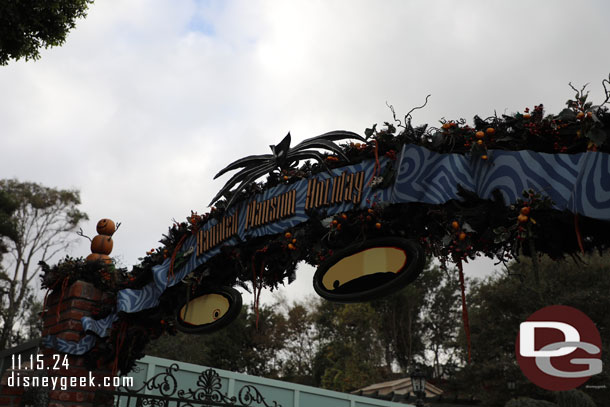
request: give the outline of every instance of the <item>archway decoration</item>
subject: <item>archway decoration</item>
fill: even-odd
[[[264,287],[273,289],[296,278],[296,266],[301,260],[320,268],[315,284],[324,297],[345,302],[371,299],[412,281],[423,268],[420,253],[461,264],[481,255],[507,262],[520,253],[536,258],[542,252],[556,259],[592,250],[605,250],[610,245],[610,114],[604,105],[610,101],[609,80],[603,80],[606,98],[598,107],[589,102],[583,87],[559,114],[545,116],[542,105],[511,115],[493,116],[485,119],[475,116],[473,126],[462,120],[440,120],[440,127],[412,126],[411,112],[378,130],[376,126],[366,129],[363,137],[348,131],[334,131],[301,143],[291,150],[289,136],[271,148],[272,154],[246,157],[229,165],[222,173],[239,170],[213,200],[214,207],[206,214],[191,213],[184,222],[176,222],[162,239],[162,246],[148,252],[140,264],[127,271],[102,262],[88,263],[80,259],[68,259],[53,267],[45,267],[43,287],[60,287],[62,281],[79,278],[94,280],[117,295],[96,318],[82,318],[85,334],[80,342],[70,342],[47,336],[45,344],[73,355],[88,353],[94,358],[117,357],[122,371],[128,371],[149,338],[185,326],[179,319],[187,298],[236,286],[251,287],[256,295]],[[378,292],[347,290],[348,297],[332,298],[335,280],[325,285],[323,276],[343,259],[368,250],[368,255],[382,248],[395,252],[386,254],[389,270],[379,271],[390,279],[376,278]],[[342,140],[352,140],[341,145],[335,143]],[[255,181],[266,175],[264,182]]]
[[[335,252],[327,259],[321,262],[314,276],[313,283],[315,291],[324,298],[331,301],[347,303],[354,302],[361,302],[378,298],[400,289],[414,280],[421,272],[425,264],[425,256],[422,247],[413,241],[397,237],[387,237],[361,241],[350,245]]]

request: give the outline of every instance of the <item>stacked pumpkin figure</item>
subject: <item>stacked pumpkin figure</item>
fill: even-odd
[[[98,234],[91,240],[91,249],[92,253],[85,259],[89,262],[93,262],[100,261],[107,264],[111,264],[112,260],[109,256],[113,248],[113,243],[112,236],[116,230],[115,223],[109,219],[102,219],[97,223],[96,230]]]

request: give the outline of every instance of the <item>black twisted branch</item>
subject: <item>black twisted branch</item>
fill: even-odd
[[[425,102],[420,106],[415,107],[410,110],[407,113],[404,118],[404,123],[398,118],[397,118],[395,110],[393,105],[390,105],[386,100],[386,105],[391,111],[393,116],[393,120],[397,123],[397,127],[401,127],[406,129],[410,125],[412,118],[412,113],[416,110],[423,109],[427,105],[429,97],[432,95],[428,94],[425,99]]]
[[[410,114],[416,110],[422,109],[427,105],[429,97],[432,95],[430,94],[428,94],[425,99],[425,102],[420,106],[415,107],[410,110],[405,116],[405,125],[408,120],[409,124],[413,116]]]
[[[602,81],[602,85],[604,89],[605,96],[606,96],[605,100],[601,103],[600,108],[610,101],[610,91],[606,86],[606,84],[610,85],[610,73],[608,79],[603,79]]]

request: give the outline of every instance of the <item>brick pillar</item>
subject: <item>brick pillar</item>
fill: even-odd
[[[8,376],[15,373],[35,375],[46,374],[49,378],[57,377],[57,387],[48,391],[49,407],[77,407],[110,406],[111,400],[106,403],[101,403],[99,399],[94,402],[95,391],[102,388],[96,385],[103,383],[103,377],[112,377],[112,365],[97,366],[94,370],[89,370],[85,365],[85,357],[69,355],[41,345],[38,356],[42,361],[45,369],[41,371],[29,366],[29,361],[22,363],[22,372],[10,369],[3,376],[3,390],[0,396],[0,406],[18,406],[24,392],[28,388],[8,387],[4,382],[8,383]],[[61,339],[77,342],[85,336],[80,319],[84,316],[89,316],[105,302],[109,299],[108,295],[97,289],[91,284],[82,281],[78,281],[65,289],[62,296],[62,290],[57,288],[48,296],[46,310],[44,315],[42,336],[53,335]],[[88,383],[90,375],[95,379],[96,387],[90,387]],[[62,380],[67,384],[67,388],[62,390],[59,385]],[[67,355],[68,369],[61,365]],[[86,377],[87,385],[81,385],[81,377]],[[70,386],[70,380],[76,380],[77,386]],[[24,373],[23,368],[30,368]],[[36,355],[33,363],[36,365]],[[58,370],[52,369],[59,366]]]
[[[18,370],[7,369],[4,374],[1,381],[2,389],[0,393],[0,406],[12,407],[15,406],[20,406],[23,394],[23,388],[19,387],[9,387],[8,384],[9,377],[13,372],[18,373],[26,373]]]

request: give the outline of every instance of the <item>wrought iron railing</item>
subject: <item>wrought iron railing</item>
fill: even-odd
[[[114,407],[142,407],[146,406],[155,407],[161,406],[167,407],[283,407],[275,401],[268,403],[258,389],[252,385],[244,385],[235,396],[231,397],[222,392],[221,378],[215,370],[210,368],[201,372],[197,380],[196,388],[180,389],[175,373],[179,371],[179,366],[175,363],[166,368],[165,372],[159,373],[144,383],[141,387],[134,389],[121,386],[113,390],[99,390],[97,396],[99,402],[108,397],[113,397]]]

